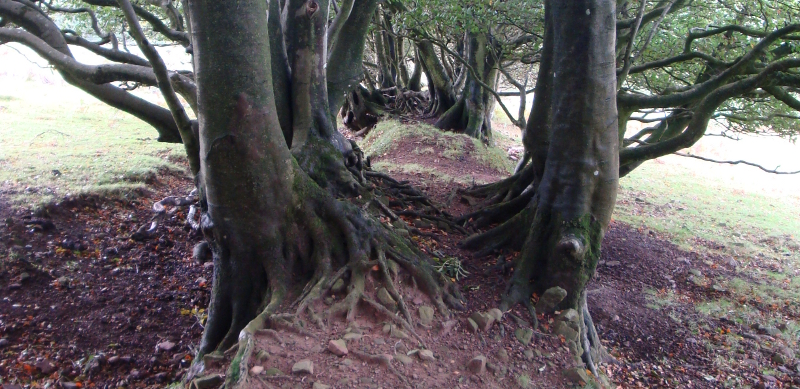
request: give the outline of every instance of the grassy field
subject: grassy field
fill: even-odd
[[[15,206],[32,207],[70,195],[90,192],[119,196],[131,195],[143,187],[145,182],[162,169],[184,171],[183,165],[175,162],[182,158],[182,146],[155,142],[156,133],[150,127],[125,113],[104,105],[77,89],[66,85],[46,85],[32,81],[3,80],[0,89],[0,121],[3,125],[0,135],[0,187],[4,200]]]

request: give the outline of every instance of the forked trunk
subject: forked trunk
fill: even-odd
[[[491,122],[494,105],[494,97],[484,86],[495,88],[498,78],[497,60],[498,56],[490,36],[484,33],[468,33],[466,41],[467,61],[473,71],[468,71],[465,65],[463,71],[467,72],[462,94],[458,101],[440,117],[436,124],[439,129],[463,131],[466,135],[488,141],[492,141]]]
[[[614,206],[618,182],[618,155],[617,114],[615,94],[616,81],[614,56],[615,22],[615,3],[609,0],[586,0],[559,2],[550,0],[547,4],[551,12],[553,28],[553,68],[556,69],[550,93],[550,140],[541,181],[529,206],[534,219],[504,300],[504,306],[527,302],[532,293],[540,293],[551,287],[560,287],[568,291],[560,309],[574,309],[581,315],[579,337],[575,341],[575,349],[592,370],[600,347],[585,304],[585,286],[594,274],[600,252],[600,245]]]
[[[365,292],[367,273],[377,263],[382,271],[379,281],[395,299],[405,319],[392,316],[388,318],[402,323],[413,333],[412,321],[390,274],[388,260],[393,260],[426,292],[443,315],[448,316],[447,305],[460,306],[454,286],[434,270],[432,261],[365,212],[376,202],[371,191],[362,187],[359,206],[334,198],[335,192],[324,186],[337,180],[329,171],[337,166],[354,180],[341,161],[341,153],[334,148],[327,110],[324,56],[325,38],[319,38],[328,17],[317,14],[328,7],[326,2],[287,0],[282,17],[294,18],[283,32],[291,69],[291,98],[292,148],[288,148],[275,98],[289,91],[274,90],[270,44],[275,24],[268,14],[268,2],[253,0],[231,2],[191,0],[189,4],[197,87],[200,148],[201,227],[214,259],[213,290],[201,345],[188,379],[203,371],[203,354],[223,351],[238,343],[238,350],[226,379],[226,387],[248,387],[247,359],[252,351],[254,331],[267,325],[306,313],[322,322],[312,308],[339,278],[348,281],[347,296],[328,309],[329,316],[343,315],[353,321],[359,302],[375,303]]]

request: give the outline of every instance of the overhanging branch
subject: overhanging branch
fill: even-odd
[[[791,175],[800,173],[800,170],[796,171],[780,171],[776,170],[781,166],[778,166],[774,169],[770,169],[766,168],[761,165],[754,163],[742,160],[737,160],[733,161],[727,160],[717,160],[696,155],[689,153],[674,152],[674,156],[675,155],[692,158],[704,161],[716,163],[721,164],[727,164],[736,165],[741,164],[750,166],[758,168],[763,171],[769,173],[774,174],[787,175]]]

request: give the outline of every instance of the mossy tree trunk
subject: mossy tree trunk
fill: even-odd
[[[215,260],[212,296],[198,357],[240,345],[235,362],[246,358],[252,347],[252,333],[291,308],[294,318],[310,310],[311,304],[322,297],[338,278],[349,281],[347,296],[329,310],[330,315],[342,314],[352,321],[360,301],[371,302],[365,294],[365,276],[376,263],[384,276],[379,278],[399,304],[407,322],[412,322],[388,270],[388,261],[393,261],[410,274],[446,317],[447,304],[456,305],[455,290],[412,245],[363,211],[370,203],[355,205],[335,198],[336,191],[330,190],[330,168],[340,154],[332,142],[325,77],[325,27],[327,3],[315,0],[287,0],[281,24],[292,27],[282,29],[291,76],[285,90],[276,90],[274,52],[272,34],[278,33],[268,11],[275,11],[274,2],[247,0],[228,2],[189,0],[198,100],[200,172],[198,178],[203,212],[200,225]],[[276,96],[290,94],[292,146],[287,143]],[[245,362],[232,364],[227,380],[229,386],[246,386],[248,371],[239,369]],[[190,375],[203,371],[202,358],[197,358]],[[368,198],[371,192],[362,189],[358,192]]]
[[[478,80],[492,89],[496,89],[499,74],[497,63],[499,52],[495,47],[489,34],[485,33],[466,33],[466,60],[473,71],[468,71],[465,66],[462,74],[466,77],[460,98],[436,121],[436,128],[461,131],[470,136],[491,142],[491,122],[494,105],[494,96]]]
[[[614,56],[615,34],[615,3],[610,0],[581,0],[565,2],[546,1],[546,36],[535,100],[526,130],[525,140],[531,162],[514,175],[514,179],[480,189],[506,196],[516,190],[512,200],[465,217],[478,219],[485,224],[503,220],[501,215],[515,215],[503,224],[483,234],[471,237],[464,243],[469,247],[488,249],[499,247],[521,247],[521,253],[501,304],[503,310],[520,303],[530,307],[530,297],[557,285],[568,292],[559,309],[574,309],[580,314],[580,335],[576,349],[587,366],[596,373],[595,362],[601,355],[599,342],[586,305],[585,286],[594,274],[600,252],[600,245],[614,207],[618,183],[619,157]]]

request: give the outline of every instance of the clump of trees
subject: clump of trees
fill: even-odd
[[[569,293],[559,309],[575,309],[581,320],[579,356],[593,372],[603,353],[586,304],[585,286],[594,274],[604,233],[614,206],[618,179],[646,161],[691,146],[705,134],[711,120],[724,124],[728,136],[745,131],[793,137],[794,110],[799,110],[797,72],[798,9],[790,4],[757,2],[704,3],[688,0],[617,2],[607,0],[543,1],[349,0],[220,1],[36,0],[0,0],[0,41],[25,44],[51,63],[69,83],[154,127],[161,141],[183,143],[199,195],[200,227],[215,264],[212,299],[199,356],[238,344],[238,360],[246,358],[253,347],[252,332],[265,325],[290,325],[303,314],[322,324],[312,306],[340,279],[348,281],[347,295],[331,311],[352,321],[361,303],[383,312],[366,289],[365,274],[378,265],[381,283],[400,304],[401,316],[388,315],[414,333],[414,322],[395,286],[398,268],[416,281],[446,318],[452,308],[463,308],[457,289],[413,244],[373,216],[388,209],[374,180],[400,186],[388,176],[369,171],[356,143],[345,138],[336,127],[336,115],[361,134],[385,114],[434,118],[438,128],[459,131],[490,142],[495,103],[522,130],[525,153],[514,175],[502,181],[471,189],[472,195],[485,197],[489,206],[460,218],[460,222],[488,230],[465,240],[464,245],[484,254],[503,249],[521,250],[500,306],[505,311],[520,303],[530,309],[530,295],[558,285]],[[156,49],[158,45],[180,45],[193,56],[192,71],[170,71]],[[168,108],[145,101],[129,92],[139,86],[158,87]],[[87,65],[74,59],[70,46],[81,46],[108,60],[107,64]],[[509,95],[520,96],[520,110],[513,115],[500,98]],[[235,370],[226,377],[230,386],[246,383],[247,370]],[[632,136],[625,132],[631,120],[651,124]],[[527,121],[525,96],[533,89],[535,97]],[[141,56],[126,49],[135,42]]]

